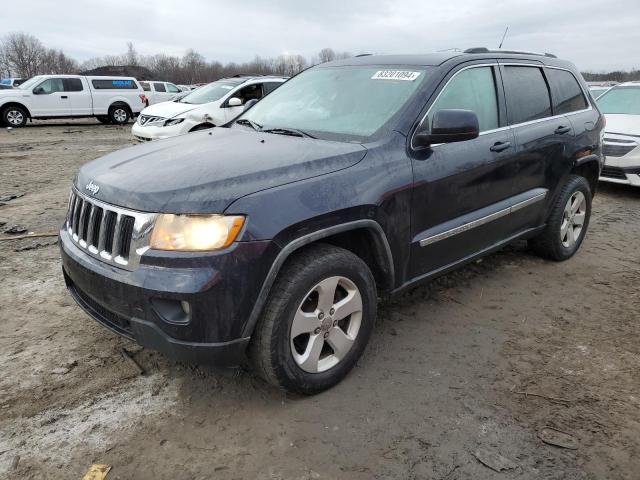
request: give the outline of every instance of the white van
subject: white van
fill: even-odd
[[[241,76],[222,79],[199,88],[190,92],[185,96],[175,101],[161,103],[145,108],[132,128],[132,134],[138,139],[143,141],[170,137],[198,130],[210,128],[227,123],[242,113],[247,102],[259,100],[274,90],[287,80],[287,77],[264,76]]]
[[[0,122],[12,127],[22,127],[31,119],[73,118],[78,117],[95,117],[103,123],[125,124],[145,107],[146,96],[135,78],[128,77],[61,75],[40,75],[31,78],[14,89],[0,90]]]

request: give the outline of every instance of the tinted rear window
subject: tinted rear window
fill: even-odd
[[[146,82],[140,82],[140,84],[144,91],[149,91],[151,90],[150,85]]]
[[[64,90],[70,92],[79,91],[83,91],[83,87],[82,82],[80,79],[74,78],[65,78],[67,79],[63,79],[64,86]]]
[[[532,67],[506,66],[504,69],[504,83],[509,115],[511,124],[521,123],[547,117],[551,115],[551,102],[547,85],[540,68]]]
[[[547,68],[546,73],[548,79],[551,85],[553,93],[553,106],[554,114],[563,114],[586,109],[588,105],[582,90],[574,75],[568,71],[555,69]]]
[[[105,89],[132,89],[134,90],[138,88],[137,84],[133,80],[127,79],[110,79],[98,80],[94,79],[92,82],[93,88],[98,90]]]
[[[164,92],[166,91],[165,86],[163,83],[154,83],[154,87],[156,92]]]

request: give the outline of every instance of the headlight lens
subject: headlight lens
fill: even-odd
[[[164,122],[164,126],[171,126],[176,125],[183,122],[184,120],[184,118],[172,118],[174,119],[169,119]]]
[[[210,251],[225,248],[233,243],[244,225],[245,217],[241,216],[207,215],[186,215],[162,214],[156,219],[151,238],[150,245],[151,249],[178,251]]]

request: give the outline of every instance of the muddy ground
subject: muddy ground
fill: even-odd
[[[292,397],[270,387],[246,371],[226,371],[179,364],[140,348],[101,327],[76,307],[64,287],[55,237],[0,242],[0,479],[80,479],[93,462],[113,465],[108,479],[496,479],[637,479],[640,474],[640,294],[640,190],[604,185],[595,200],[591,227],[581,251],[567,263],[551,263],[534,257],[522,243],[381,305],[375,334],[364,356],[349,377],[333,390],[311,398]],[[89,120],[34,125],[10,132],[0,130],[0,195],[25,194],[0,206],[0,232],[17,223],[34,232],[54,232],[63,220],[72,176],[82,163],[132,143],[128,127],[105,126]],[[543,443],[538,435],[545,426],[568,432],[578,449],[559,448]],[[121,353],[125,347],[146,372],[142,375]],[[477,459],[504,469],[498,474]]]

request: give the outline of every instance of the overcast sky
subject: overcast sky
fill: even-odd
[[[287,52],[311,56],[324,47],[355,53],[423,53],[445,49],[478,46],[497,47],[505,27],[510,26],[503,48],[552,52],[577,64],[580,69],[593,71],[640,68],[640,0],[468,0],[459,2],[443,0],[267,0],[180,0],[65,0],[58,2],[47,0],[6,0],[0,8],[0,35],[12,31],[24,31],[37,36],[47,47],[60,49],[81,61],[97,56],[124,53],[127,41],[132,41],[141,54],[163,53],[181,55],[187,48],[193,48],[210,60],[241,62],[251,60],[255,55],[272,56]]]

